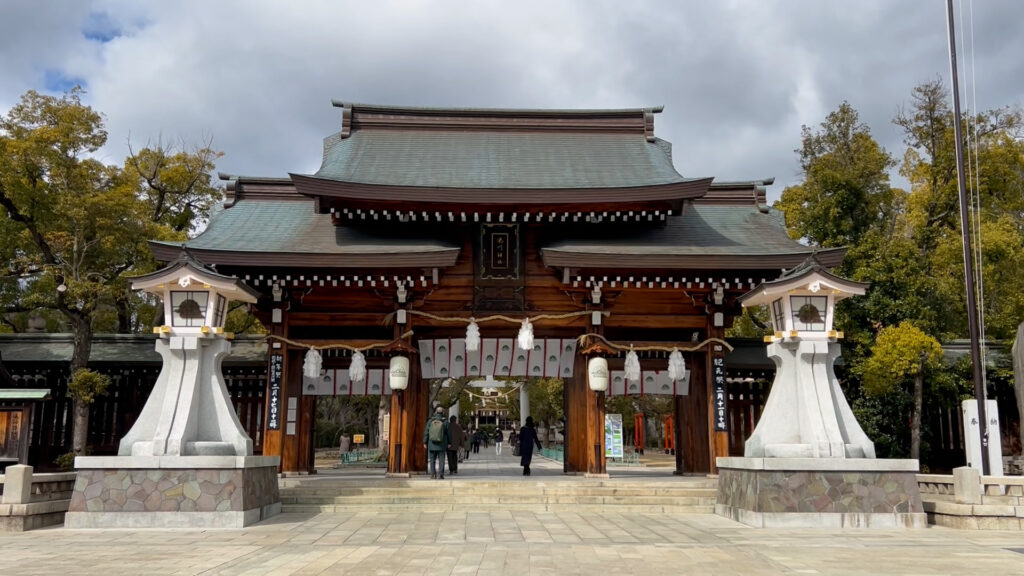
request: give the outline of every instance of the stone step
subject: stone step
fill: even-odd
[[[528,486],[506,487],[498,489],[477,487],[455,483],[449,486],[441,486],[397,488],[340,488],[336,489],[320,488],[291,488],[279,490],[282,496],[309,498],[342,497],[402,497],[412,495],[427,497],[463,497],[474,496],[485,497],[497,494],[527,496],[543,495],[549,496],[606,497],[687,497],[714,496],[717,489],[709,488],[654,489],[634,488],[591,488],[549,487],[543,488]]]
[[[503,494],[491,496],[458,496],[442,499],[429,496],[408,495],[404,496],[358,497],[303,497],[281,496],[282,505],[294,504],[301,505],[352,505],[365,504],[369,505],[433,503],[437,502],[472,505],[479,504],[507,504],[522,503],[526,504],[635,505],[670,505],[677,506],[714,505],[716,498],[714,494],[700,497],[655,497],[633,496],[574,496],[518,495]]]
[[[349,513],[373,511],[387,513],[408,511],[427,512],[468,511],[519,511],[542,512],[570,512],[583,513],[616,511],[623,513],[642,514],[646,513],[655,514],[662,513],[685,514],[710,514],[714,512],[714,504],[684,506],[662,505],[622,505],[570,504],[535,504],[513,503],[468,504],[452,503],[421,503],[413,504],[371,505],[363,504],[329,505],[282,504],[282,512],[326,514],[335,513]]]
[[[309,513],[346,513],[371,510],[384,512],[419,511],[496,511],[500,510],[590,512],[614,510],[627,513],[713,513],[716,497],[716,479],[688,478],[676,480],[641,480],[565,479],[546,481],[458,478],[432,481],[428,478],[339,480],[321,478],[298,479],[280,489],[283,511]]]

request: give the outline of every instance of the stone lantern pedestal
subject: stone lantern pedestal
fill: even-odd
[[[754,527],[925,527],[927,523],[916,478],[919,467],[918,460],[875,459],[874,445],[859,426],[834,374],[833,364],[840,355],[840,333],[832,329],[835,302],[845,297],[864,293],[867,285],[835,277],[812,259],[775,281],[765,283],[740,298],[744,306],[769,304],[775,333],[766,338],[769,358],[776,364],[776,376],[757,427],[745,444],[744,457],[718,458],[719,478],[716,513]]]
[[[253,456],[252,442],[240,424],[229,397],[220,367],[231,346],[222,329],[227,299],[254,302],[257,295],[236,279],[216,274],[187,257],[160,271],[134,280],[133,286],[158,294],[164,299],[166,316],[172,325],[157,327],[156,351],[163,357],[163,367],[151,394],[130,432],[121,440],[117,456],[77,457],[75,463],[78,474],[65,522],[69,528],[213,528],[244,527],[279,513],[281,507],[277,478],[279,457]]]

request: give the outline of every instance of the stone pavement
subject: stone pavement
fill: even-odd
[[[52,528],[22,533],[0,533],[0,574],[7,576],[26,574],[60,575],[277,574],[411,575],[415,574],[516,575],[714,574],[719,575],[803,574],[869,575],[886,574],[1024,574],[1024,534],[1019,532],[965,531],[935,527],[919,530],[851,530],[753,529],[713,515],[622,513],[611,509],[600,512],[473,511],[306,514],[283,514],[250,528],[201,531],[173,530],[75,530]],[[518,471],[517,459],[484,457],[462,468],[466,477],[511,475]],[[545,481],[560,477],[560,464],[537,461]],[[657,477],[663,480],[670,471],[662,471]],[[446,481],[457,483],[462,473]],[[631,475],[640,471],[622,470]]]

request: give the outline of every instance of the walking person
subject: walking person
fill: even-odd
[[[531,416],[527,416],[524,426],[521,429],[519,435],[519,452],[521,456],[521,465],[523,468],[523,475],[527,476],[531,476],[530,466],[532,459],[534,444],[538,450],[542,448],[534,426],[534,422]]]
[[[497,428],[494,434],[493,439],[495,443],[495,453],[500,456],[501,454],[504,437],[503,431],[499,428]]]
[[[513,456],[519,456],[518,436],[516,431],[513,427],[509,434],[508,442],[513,450]]]
[[[434,415],[427,420],[424,434],[423,445],[428,450],[429,467],[432,479],[444,479],[445,458],[450,441],[448,425],[443,414],[444,410],[442,406],[437,406]]]
[[[451,474],[458,474],[458,464],[461,458],[461,450],[465,434],[458,422],[457,415],[450,416],[448,427],[449,431],[449,443],[447,447],[447,454],[449,470]]]
[[[484,439],[484,435],[482,431],[478,429],[475,429],[472,443],[473,453],[479,453],[481,443]]]

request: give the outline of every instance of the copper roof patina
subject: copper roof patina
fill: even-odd
[[[697,269],[786,268],[798,265],[806,259],[814,248],[794,242],[786,233],[782,212],[757,206],[715,205],[694,203],[682,216],[669,218],[665,226],[614,238],[603,234],[565,239],[542,249],[543,261],[547,266],[640,268]],[[838,265],[845,253],[845,248],[818,251],[818,259],[831,265]]]
[[[384,264],[390,267],[441,267],[453,265],[459,253],[458,247],[436,239],[408,239],[388,234],[385,228],[379,235],[369,231],[334,225],[329,214],[317,214],[312,200],[299,201],[277,200],[243,200],[235,202],[233,207],[216,211],[203,233],[185,243],[187,249],[206,263],[218,265],[252,265],[294,267],[370,267]],[[182,243],[151,241],[150,246],[158,260],[176,259],[182,247]]]
[[[343,111],[342,130],[324,140],[323,164],[314,175],[291,175],[299,192],[313,196],[437,203],[559,203],[660,201],[699,197],[705,193],[711,178],[684,178],[673,167],[670,143],[653,136],[653,116],[661,107],[614,110],[565,110],[443,109],[336,103]]]

